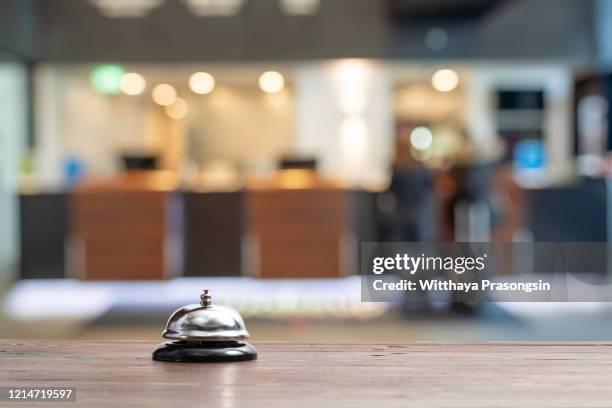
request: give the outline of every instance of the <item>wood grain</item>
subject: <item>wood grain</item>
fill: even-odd
[[[338,344],[256,343],[260,360],[243,363],[207,364],[165,363],[152,361],[150,356],[154,343],[140,341],[100,342],[2,340],[0,344],[0,386],[73,386],[77,388],[77,403],[66,403],[70,406],[287,407],[408,407],[612,407],[612,343],[493,343],[471,344],[426,343],[394,344]]]
[[[74,239],[80,243],[79,270],[87,280],[139,280],[162,279],[166,277],[166,263],[164,247],[167,234],[167,209],[168,193],[161,191],[152,191],[96,190],[86,189],[74,193],[71,202],[72,224],[71,233]]]
[[[246,199],[247,226],[248,234],[256,240],[258,253],[255,259],[251,260],[251,264],[257,264],[255,273],[262,278],[318,278],[342,276],[345,272],[343,268],[342,251],[343,240],[350,232],[350,210],[349,203],[350,193],[346,189],[314,188],[312,189],[272,189],[250,190]]]

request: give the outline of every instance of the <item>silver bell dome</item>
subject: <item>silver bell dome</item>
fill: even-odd
[[[250,335],[247,331],[243,320],[238,312],[232,308],[225,306],[212,306],[211,297],[208,290],[205,290],[201,296],[201,303],[185,306],[175,311],[170,317],[167,323],[166,328],[162,334],[164,338],[175,340],[214,342],[234,341],[247,339]]]

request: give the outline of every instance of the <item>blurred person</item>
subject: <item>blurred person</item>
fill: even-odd
[[[442,205],[442,212],[447,228],[443,237],[448,240],[453,240],[459,242],[485,242],[490,240],[493,226],[499,222],[501,217],[500,208],[495,204],[499,202],[494,196],[494,192],[492,188],[492,176],[505,150],[503,142],[498,138],[494,138],[492,142],[484,144],[476,143],[464,133],[462,147],[452,159],[446,174],[447,193],[448,197]]]
[[[385,229],[381,235],[381,239],[385,241],[400,241],[404,242],[427,241],[433,240],[435,236],[435,220],[434,173],[412,157],[403,144],[398,142],[396,157],[393,164],[391,180],[388,190],[379,197],[379,207],[385,215],[384,220]]]

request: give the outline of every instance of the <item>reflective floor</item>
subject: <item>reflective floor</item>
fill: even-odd
[[[612,303],[485,303],[469,313],[452,311],[445,307],[416,308],[412,303],[407,311],[400,304],[360,303],[359,280],[352,278],[328,281],[259,281],[255,280],[229,281],[225,279],[191,278],[160,282],[143,282],[139,283],[60,281],[23,281],[4,292],[0,317],[0,338],[132,339],[157,340],[172,310],[185,304],[198,302],[197,296],[202,287],[211,287],[218,303],[227,304],[237,308],[245,318],[252,340],[333,342],[420,341],[434,340],[447,341],[546,340],[554,341],[612,340]]]

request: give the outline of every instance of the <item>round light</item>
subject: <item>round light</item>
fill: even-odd
[[[158,84],[153,88],[152,95],[153,101],[158,104],[162,106],[168,106],[174,103],[177,98],[177,93],[174,87],[168,84]]]
[[[260,76],[258,81],[260,89],[264,92],[269,93],[278,93],[283,89],[284,85],[284,78],[279,72],[273,71],[269,71],[264,73]]]
[[[130,72],[132,73],[126,73],[121,79],[120,85],[121,91],[128,95],[138,95],[142,93],[146,87],[146,82],[144,77],[140,74]]]
[[[105,64],[96,66],[92,71],[90,76],[90,80],[93,87],[99,93],[110,95],[121,93],[120,83],[125,72],[124,68],[118,65],[113,65]]]
[[[186,101],[181,98],[175,98],[175,100],[172,104],[165,107],[166,114],[173,119],[180,119],[184,117],[188,112],[188,105]]]
[[[431,146],[433,138],[432,132],[426,127],[420,126],[413,129],[410,136],[410,142],[412,146],[416,149],[421,150],[426,150]]]
[[[437,90],[442,92],[446,92],[451,91],[457,87],[459,83],[459,78],[456,72],[452,70],[448,69],[442,69],[437,71],[433,74],[431,82],[433,87]]]
[[[192,91],[197,94],[207,94],[213,91],[215,87],[215,81],[214,77],[210,74],[205,72],[196,72],[190,76],[189,81],[189,86]]]

